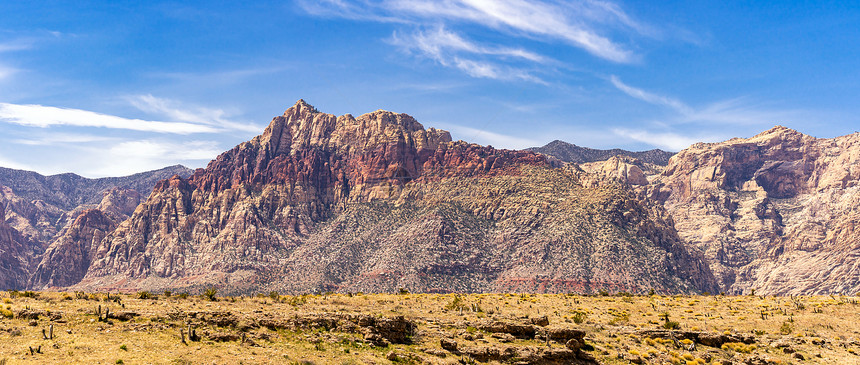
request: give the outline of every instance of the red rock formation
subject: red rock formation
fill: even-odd
[[[620,184],[582,187],[578,169],[556,169],[544,156],[530,152],[501,150],[451,140],[448,132],[424,128],[409,115],[378,111],[357,117],[323,114],[301,100],[272,122],[263,134],[224,153],[186,180],[177,176],[159,183],[146,201],[96,248],[95,259],[79,287],[124,289],[181,287],[217,283],[236,291],[270,288],[295,292],[318,290],[394,290],[400,284],[421,291],[444,290],[469,291],[506,290],[505,282],[523,277],[545,282],[539,290],[560,291],[569,286],[548,283],[584,281],[616,285],[643,290],[650,288],[681,291],[715,288],[712,275],[699,259],[686,252],[658,207],[643,205]]]

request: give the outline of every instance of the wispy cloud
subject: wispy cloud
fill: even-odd
[[[492,145],[498,148],[517,149],[522,149],[539,145],[538,141],[526,138],[506,135],[493,132],[481,129],[473,128],[455,124],[437,123],[440,127],[451,131],[456,137],[466,141],[486,145]]]
[[[92,152],[100,154],[96,159],[100,162],[96,164],[89,163],[86,167],[82,167],[78,170],[89,176],[118,176],[131,174],[143,171],[156,169],[179,162],[192,166],[199,165],[216,157],[222,150],[215,141],[186,141],[179,143],[150,139],[146,140],[124,141],[110,146],[106,153],[102,150]]]
[[[9,142],[25,145],[36,146],[55,146],[61,144],[82,144],[98,142],[103,142],[115,140],[116,138],[88,134],[66,133],[40,133],[39,135],[28,138],[13,139]]]
[[[653,145],[676,150],[687,147],[691,143],[701,141],[715,141],[724,138],[728,135],[722,132],[728,124],[739,128],[750,127],[759,129],[803,117],[805,111],[788,109],[773,109],[750,103],[747,99],[741,98],[712,102],[700,107],[694,107],[676,98],[657,94],[626,84],[613,74],[609,80],[612,85],[629,96],[667,109],[670,113],[659,121],[651,124],[660,128],[661,132],[629,129],[614,129],[613,133],[620,136]],[[675,131],[690,125],[696,126],[699,132],[692,135],[685,135]]]
[[[89,111],[30,104],[26,105],[0,103],[0,122],[16,124],[25,126],[46,128],[52,126],[70,126],[107,128],[162,133],[182,134],[203,133],[214,133],[219,130],[209,125],[204,125],[180,122],[149,121],[137,119],[131,119]]]
[[[632,97],[652,104],[669,108],[675,115],[664,120],[670,124],[697,123],[711,124],[770,125],[798,115],[802,112],[797,110],[775,110],[748,103],[744,98],[738,98],[710,103],[702,107],[693,107],[675,98],[656,94],[625,84],[617,76],[610,76],[610,82],[619,90]]]
[[[389,42],[405,50],[431,59],[444,66],[458,69],[473,77],[503,80],[522,80],[545,84],[547,83],[519,65],[506,64],[497,60],[482,59],[477,57],[489,56],[494,58],[515,59],[532,63],[544,63],[549,60],[545,57],[521,48],[517,48],[480,45],[440,26],[430,31],[418,31],[407,34],[400,34],[395,32]]]
[[[21,39],[12,40],[0,42],[0,53],[25,50],[33,48],[34,40],[30,39],[23,38]]]
[[[0,81],[9,78],[16,73],[20,72],[19,71],[18,69],[0,64]]]
[[[165,117],[170,120],[197,124],[218,127],[228,130],[232,130],[250,132],[257,132],[263,129],[263,126],[235,121],[230,118],[230,114],[224,110],[219,108],[210,108],[198,106],[187,106],[182,103],[177,101],[146,94],[146,95],[127,96],[126,100],[135,107],[142,111]]]
[[[678,112],[687,115],[695,113],[691,108],[680,101],[676,99],[658,95],[624,84],[617,76],[613,75],[610,78],[610,82],[619,90],[630,96],[647,102],[653,104],[670,107]]]
[[[628,40],[637,36],[654,37],[658,32],[651,27],[636,20],[617,4],[605,1],[587,0],[568,2],[511,0],[326,0],[316,1],[302,0],[297,3],[308,13],[315,16],[334,17],[365,21],[407,24],[412,28],[394,34],[390,43],[433,60],[444,66],[458,69],[472,77],[505,80],[520,80],[547,84],[533,70],[520,64],[545,65],[549,59],[539,53],[520,47],[503,47],[483,44],[469,39],[450,29],[462,26],[480,27],[495,31],[497,36],[555,44],[564,44],[581,49],[594,56],[615,63],[630,63],[639,59],[631,47],[609,37],[613,33],[623,33]]]
[[[641,130],[636,130],[616,128],[611,131],[616,135],[654,146],[672,151],[678,151],[687,147],[694,143],[706,141],[708,142],[723,139],[721,136],[708,136],[700,135],[693,137],[670,132],[652,132]]]

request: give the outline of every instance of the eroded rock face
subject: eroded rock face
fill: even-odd
[[[21,289],[25,288],[29,274],[29,270],[35,258],[41,251],[40,247],[26,238],[8,224],[4,219],[0,219],[0,290],[17,289]],[[0,218],[4,217],[6,214],[4,205],[0,203]]]
[[[854,264],[860,255],[860,236],[857,232],[858,180],[860,176],[860,133],[829,139],[818,139],[784,127],[776,127],[749,139],[737,138],[720,143],[696,144],[674,156],[662,175],[651,190],[651,197],[663,203],[672,216],[680,236],[704,251],[724,290],[731,293],[743,293],[753,289],[762,294],[812,294],[842,292],[855,292],[860,289],[860,269]]]
[[[562,168],[542,155],[525,151],[500,150],[452,140],[448,132],[424,128],[409,115],[378,111],[357,117],[323,114],[301,101],[273,120],[262,135],[227,151],[185,180],[178,176],[159,182],[151,195],[133,214],[95,248],[95,259],[79,287],[124,289],[180,287],[216,283],[229,290],[278,290],[284,292],[333,291],[395,291],[402,286],[414,291],[519,291],[555,292],[611,290],[646,291],[651,288],[667,291],[713,290],[717,287],[707,265],[684,248],[662,207],[644,202],[621,182],[582,184],[588,174],[575,167]]]

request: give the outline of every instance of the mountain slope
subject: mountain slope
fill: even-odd
[[[400,286],[419,291],[491,291],[514,290],[548,292],[614,290],[642,291],[648,288],[677,292],[717,289],[713,276],[700,258],[686,251],[662,208],[643,201],[623,183],[599,179],[574,167],[561,169],[541,155],[526,151],[497,150],[463,142],[451,142],[449,132],[427,129],[408,115],[378,111],[357,117],[325,115],[301,100],[281,116],[274,118],[263,134],[222,154],[188,179],[176,177],[160,182],[146,201],[95,249],[96,257],[78,288],[128,290],[190,287],[217,284],[231,292],[245,292],[268,288],[293,292],[324,291],[390,291]]]
[[[635,158],[646,164],[652,164],[660,166],[666,166],[669,159],[674,153],[657,149],[636,152],[619,149],[614,149],[604,150],[582,147],[559,140],[555,140],[542,147],[536,147],[528,148],[527,150],[536,152],[555,157],[565,162],[575,163],[580,164],[607,160],[612,157],[617,156],[625,156]]]

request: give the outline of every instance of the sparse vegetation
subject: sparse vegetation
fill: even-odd
[[[564,349],[565,344],[544,338],[543,328],[574,328],[586,332],[581,349],[601,363],[622,364],[638,361],[657,364],[719,364],[726,361],[743,363],[752,358],[767,358],[770,363],[800,363],[793,353],[802,353],[804,363],[855,363],[860,350],[852,331],[860,315],[855,297],[760,297],[628,295],[605,296],[506,294],[360,294],[283,295],[271,292],[253,297],[225,296],[211,303],[205,295],[185,301],[179,292],[158,303],[139,293],[95,295],[73,293],[73,300],[62,300],[67,293],[40,293],[36,296],[7,296],[0,311],[0,358],[25,357],[24,361],[60,363],[112,363],[120,357],[127,363],[147,362],[156,353],[170,363],[187,364],[200,357],[223,363],[290,361],[319,364],[406,363],[454,364],[467,356],[453,354],[440,345],[441,338],[452,341],[467,349],[494,346],[500,348]],[[404,316],[419,326],[402,337],[402,343],[390,343],[334,322],[339,315],[370,315],[364,325],[377,319]],[[499,322],[536,329],[533,335],[507,336],[487,324]],[[707,344],[688,333],[702,333],[720,341]],[[472,363],[488,363],[472,357]],[[820,315],[818,311],[840,316]]]
[[[203,297],[208,300],[211,301],[217,301],[217,296],[216,298],[217,290],[217,289],[213,287],[208,287],[203,293]]]

